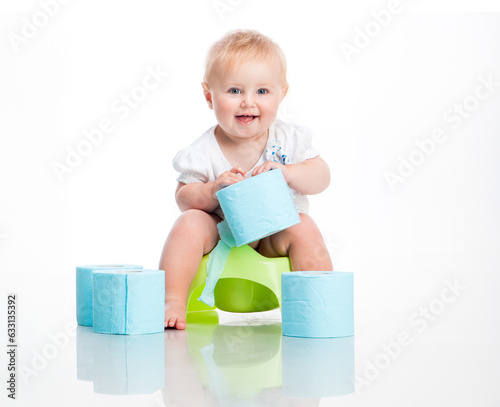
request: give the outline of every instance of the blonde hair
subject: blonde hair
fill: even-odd
[[[273,59],[280,65],[284,86],[288,85],[286,74],[286,58],[281,48],[272,40],[266,36],[254,30],[236,30],[228,33],[222,38],[211,46],[207,56],[205,65],[204,82],[208,83],[214,71],[221,70],[231,70],[236,68],[243,62],[250,60],[261,60],[267,58]]]

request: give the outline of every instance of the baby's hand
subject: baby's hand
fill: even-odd
[[[223,173],[215,180],[212,191],[212,194],[215,198],[215,193],[221,189],[225,187],[236,183],[244,180],[246,173],[241,167],[237,166],[228,171]]]
[[[272,161],[268,161],[263,164],[255,168],[252,173],[252,176],[258,175],[264,172],[274,169],[281,169],[282,172],[286,182],[290,184],[290,179],[289,172],[286,166],[282,164]]]

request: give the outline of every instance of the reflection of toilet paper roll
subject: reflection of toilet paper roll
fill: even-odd
[[[283,335],[290,336],[314,338],[321,338],[350,336],[354,334],[353,301],[353,273],[328,271],[318,272],[294,272],[282,274],[282,329]]]
[[[93,301],[92,278],[92,274],[93,270],[122,268],[133,269],[141,269],[144,267],[137,265],[89,265],[87,266],[80,266],[76,267],[76,294],[77,316],[77,321],[79,325],[88,326],[92,326],[93,322]]]
[[[94,306],[93,319],[94,332],[98,333],[121,334],[144,334],[164,332],[164,322],[165,274],[163,270],[127,270],[113,269],[111,270],[98,270],[93,273]]]
[[[354,392],[354,337],[332,338],[298,338],[283,336],[282,341],[282,357],[283,391],[284,395],[290,397],[313,398],[331,397],[349,394]]]
[[[77,380],[88,381],[93,381],[93,330],[91,327],[79,326],[77,327],[76,346],[77,372]]]
[[[104,335],[94,334],[93,341],[94,354],[93,360],[94,392],[104,394],[122,395],[133,394],[150,394],[163,389],[165,381],[165,356],[164,333],[148,335],[133,335],[129,336],[115,335]]]
[[[219,190],[216,194],[228,225],[231,230],[238,247],[276,233],[300,222],[300,217],[293,201],[293,196],[286,182],[280,169],[275,169],[244,180]]]

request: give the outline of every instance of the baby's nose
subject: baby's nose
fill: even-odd
[[[252,96],[247,94],[243,99],[241,103],[241,107],[245,107],[248,108],[253,107],[256,105]]]

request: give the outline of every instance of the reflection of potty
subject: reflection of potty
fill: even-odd
[[[281,274],[285,272],[291,272],[289,257],[268,258],[261,255],[249,246],[245,245],[232,248],[225,266],[214,291],[215,301],[215,307],[208,306],[198,300],[204,288],[207,276],[207,269],[208,255],[204,256],[189,291],[187,306],[187,322],[218,322],[218,314],[213,310],[217,308],[230,312],[255,312],[271,310],[281,306]]]
[[[250,399],[265,389],[280,387],[282,382],[281,363],[281,324],[250,326],[224,325],[201,325],[193,324],[188,327],[188,343],[190,355],[202,379],[221,400],[233,398],[244,399]]]

